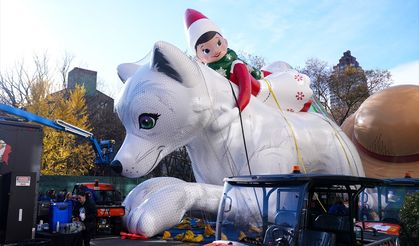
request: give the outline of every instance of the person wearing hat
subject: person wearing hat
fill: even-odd
[[[265,93],[261,93],[261,83],[257,80],[260,80],[271,74],[271,72],[255,69],[239,59],[237,55],[233,50],[228,48],[228,42],[221,34],[219,27],[198,11],[191,9],[187,9],[185,13],[185,21],[186,33],[190,48],[195,52],[198,59],[223,76],[237,85],[239,89],[239,94],[237,100],[237,106],[242,112],[250,101],[251,95],[265,98],[270,96]],[[307,111],[311,104],[311,101],[300,110]]]

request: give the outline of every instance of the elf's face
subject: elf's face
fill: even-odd
[[[215,62],[219,60],[226,55],[228,45],[227,40],[217,33],[212,39],[204,43],[198,45],[196,49],[196,54],[199,59],[203,62],[206,63],[210,63]]]

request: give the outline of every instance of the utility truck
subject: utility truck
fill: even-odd
[[[116,190],[112,184],[106,183],[100,183],[97,179],[93,182],[83,183],[79,183],[75,185],[73,190],[73,194],[77,195],[81,191],[87,192],[96,203],[97,213],[97,231],[100,232],[110,233],[115,235],[119,235],[121,230],[122,224],[122,217],[125,213],[125,208],[122,204],[122,197],[120,192]]]

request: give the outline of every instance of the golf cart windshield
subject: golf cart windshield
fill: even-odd
[[[368,189],[361,194],[360,205],[360,216],[361,220],[366,221],[378,221],[397,224],[400,224],[400,210],[403,206],[405,201],[406,196],[419,192],[419,186],[379,186],[374,188]]]
[[[285,186],[278,186],[274,184],[253,185],[236,183],[232,182],[225,185],[224,194],[220,206],[217,230],[217,239],[240,241],[252,244],[259,244],[273,233],[285,235],[294,231],[299,220],[300,213],[303,203],[305,184],[301,184]],[[272,232],[274,224],[276,229]]]

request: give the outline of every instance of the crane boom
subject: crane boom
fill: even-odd
[[[103,140],[99,141],[95,138],[91,132],[85,130],[66,122],[62,120],[56,120],[54,121],[37,115],[14,107],[12,106],[0,103],[0,110],[8,114],[16,116],[25,120],[25,121],[37,123],[60,131],[67,132],[86,139],[91,143],[96,156],[95,164],[101,165],[105,165],[110,163],[112,159],[113,151],[114,140]],[[1,121],[5,119],[0,118]]]

